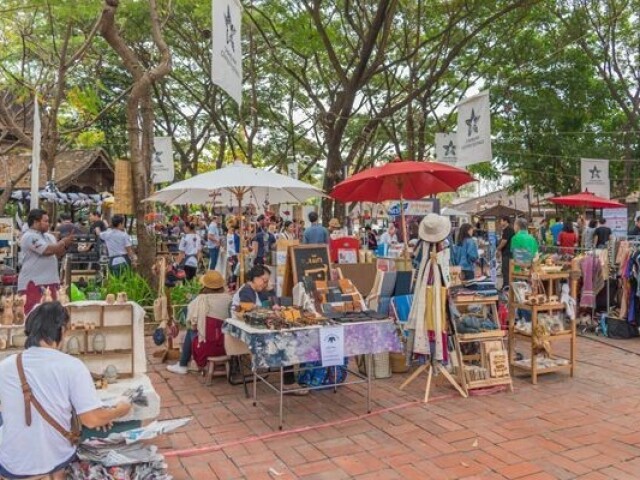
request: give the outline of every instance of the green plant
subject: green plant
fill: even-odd
[[[143,306],[152,306],[155,295],[148,283],[142,276],[133,270],[129,269],[118,275],[109,275],[100,290],[103,299],[108,294],[116,294],[120,292],[125,292],[129,300],[137,303]]]
[[[170,290],[171,300],[171,305],[187,305],[201,290],[202,286],[197,278],[194,278],[190,280],[185,280],[180,284],[177,285]]]

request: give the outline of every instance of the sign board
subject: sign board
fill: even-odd
[[[320,341],[322,365],[324,367],[343,365],[344,361],[344,328],[341,324],[337,326],[325,326],[320,328]]]
[[[291,296],[294,285],[302,281],[307,276],[311,277],[314,281],[328,281],[330,277],[330,258],[328,245],[324,244],[310,244],[289,247],[285,267],[285,275],[283,283],[282,292],[284,296]]]
[[[457,167],[465,167],[473,164],[492,160],[491,129],[490,108],[489,91],[484,91],[474,96],[464,99],[457,105],[458,109],[456,153]]]
[[[242,6],[240,0],[212,0],[212,48],[211,77],[213,82],[224,90],[240,107],[242,98],[242,57],[241,40]]]
[[[298,240],[292,240],[280,239],[276,241],[275,252],[275,256],[276,296],[283,296],[283,288],[286,276],[287,276],[287,256],[289,247],[298,245]]]
[[[587,191],[601,197],[609,199],[610,195],[609,161],[604,159],[595,159],[581,158],[581,191]]]
[[[435,133],[435,143],[436,157],[439,162],[446,163],[452,165],[456,165],[457,133]]]
[[[422,200],[403,201],[404,212],[406,216],[425,216],[430,213],[439,213],[439,203],[438,199],[424,199]],[[396,217],[401,215],[400,202],[392,202],[389,207],[387,213],[389,216]]]
[[[172,137],[155,137],[151,163],[151,177],[154,184],[172,182],[174,179],[174,170]]]
[[[603,209],[603,218],[606,219],[606,225],[611,229],[614,236],[618,238],[623,238],[627,237],[628,231],[628,213],[627,208],[615,208],[613,209]]]

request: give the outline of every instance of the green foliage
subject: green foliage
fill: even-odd
[[[105,298],[107,294],[112,294],[116,295],[120,292],[125,292],[129,300],[137,303],[143,306],[152,306],[155,296],[155,294],[145,279],[135,271],[131,269],[127,269],[120,275],[109,275],[104,283],[103,287],[99,289],[102,298]]]
[[[171,305],[185,305],[189,304],[191,300],[196,297],[202,288],[197,276],[191,280],[185,280],[171,289]]]

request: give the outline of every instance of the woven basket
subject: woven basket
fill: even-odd
[[[134,213],[133,198],[133,188],[132,181],[131,162],[127,160],[116,160],[115,164],[114,195],[115,200],[113,210],[113,214],[119,214],[130,215]]]
[[[372,355],[373,373],[373,378],[378,379],[387,378],[391,377],[392,373],[389,358],[389,352],[384,352]],[[360,373],[364,375],[367,375],[366,360],[366,355],[362,355],[357,358],[358,369]]]
[[[406,363],[406,355],[401,352],[391,352],[389,355],[390,364],[392,373],[404,373],[408,372],[410,367]]]

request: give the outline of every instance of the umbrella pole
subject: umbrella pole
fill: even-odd
[[[238,201],[239,226],[240,232],[240,251],[238,252],[240,265],[239,272],[239,281],[238,288],[244,284],[245,273],[244,270],[245,265],[244,256],[244,224],[243,220],[242,203],[244,191],[240,190],[236,190],[236,197]]]
[[[408,248],[408,242],[406,225],[406,221],[404,207],[403,197],[401,194],[400,197],[401,223],[403,240],[404,244],[404,254],[403,252],[404,260],[404,268],[408,270],[408,259],[409,255]]]

